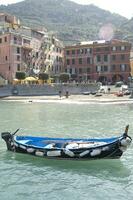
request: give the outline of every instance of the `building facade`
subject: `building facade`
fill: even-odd
[[[16,72],[20,71],[25,72],[27,76],[32,76],[30,75],[36,76],[40,73],[48,73],[51,77],[51,75],[55,75],[59,73],[63,70],[63,47],[60,41],[55,38],[55,37],[50,35],[46,30],[38,30],[32,29],[28,27],[22,26],[20,25],[20,21],[14,16],[9,15],[1,12],[0,17],[0,75],[10,82],[12,82],[16,75]]]
[[[108,41],[100,40],[102,41],[98,41],[82,42],[81,43],[71,46],[66,46],[64,50],[64,63],[65,71],[70,74],[72,79],[74,79],[78,81],[86,81],[90,80],[104,82],[112,82],[121,81],[119,80],[127,81],[131,71],[130,66],[130,57],[131,43],[124,41],[116,40],[112,40]]]

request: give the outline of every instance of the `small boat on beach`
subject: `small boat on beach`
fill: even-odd
[[[48,158],[65,159],[82,160],[103,159],[114,159],[119,158],[121,157],[123,153],[131,143],[132,139],[128,134],[128,127],[130,126],[126,126],[125,131],[123,134],[118,137],[102,138],[79,139],[75,138],[60,138],[42,137],[26,136],[22,136],[16,135],[19,129],[16,130],[15,133],[5,132],[1,133],[1,137],[5,140],[7,147],[8,150],[10,151],[28,154],[36,156],[44,157]]]

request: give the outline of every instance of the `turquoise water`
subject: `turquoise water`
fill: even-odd
[[[0,199],[3,200],[49,200],[66,200],[70,199],[77,200],[108,200],[112,199],[129,200],[133,198],[133,151],[132,144],[130,147],[124,154],[120,160],[109,160],[81,161],[74,161],[52,160],[45,159],[28,155],[14,153],[6,151],[6,147],[4,141],[0,138]],[[123,133],[125,126],[129,123],[129,135],[133,136],[133,105],[101,105],[79,104],[44,103],[9,102],[4,102],[0,101],[0,124],[1,132],[6,131],[14,132],[17,128],[21,128],[18,134],[58,137],[108,137],[118,135]]]

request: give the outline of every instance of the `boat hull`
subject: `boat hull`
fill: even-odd
[[[5,141],[7,146],[7,149],[14,152],[28,154],[45,158],[63,159],[80,160],[84,160],[105,159],[117,159],[121,157],[123,153],[127,148],[130,144],[132,140],[129,136],[123,134],[123,135],[117,138],[110,139],[109,141],[107,139],[103,140],[102,144],[94,146],[92,140],[82,140],[82,143],[80,138],[80,140],[75,139],[75,140],[70,139],[64,140],[62,140],[61,138],[59,142],[59,138],[51,140],[51,142],[49,138],[49,143],[50,144],[46,145],[46,138],[40,141],[45,141],[45,145],[39,145],[41,146],[33,144],[33,142],[36,138],[36,144],[39,144],[40,138],[38,137],[34,137],[14,136],[11,134],[7,132],[8,133],[2,133],[2,137]],[[101,140],[95,140],[94,139],[95,143],[99,141],[101,142]],[[32,138],[33,139],[32,144],[29,142]],[[57,141],[58,139],[58,143],[54,142]],[[104,142],[107,140],[108,142]]]

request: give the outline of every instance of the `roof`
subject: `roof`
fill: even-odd
[[[97,40],[93,41],[86,41],[80,42],[81,45],[92,44],[97,43],[98,44],[102,44],[106,42],[105,40]]]

